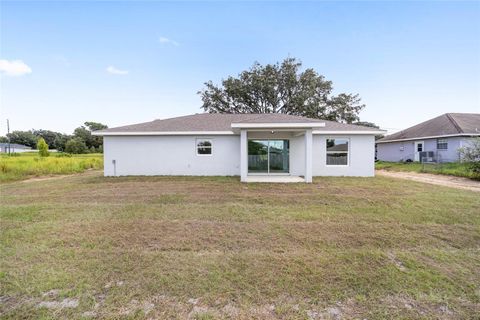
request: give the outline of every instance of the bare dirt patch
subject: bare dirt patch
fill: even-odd
[[[480,192],[480,181],[470,180],[472,179],[451,176],[445,175],[438,175],[425,173],[407,172],[395,172],[383,170],[377,170],[376,174],[383,176],[404,179],[421,182],[454,188],[473,191]]]
[[[73,299],[67,298],[60,301],[43,301],[38,304],[38,308],[57,309],[71,308],[75,308],[78,307],[79,303],[78,299]]]
[[[85,176],[89,174],[90,173],[96,173],[100,172],[98,170],[90,169],[86,169],[86,171],[82,173],[69,174],[63,175],[50,175],[35,177],[28,178],[20,182],[24,183],[41,182],[46,181],[62,179],[69,177],[76,176]]]

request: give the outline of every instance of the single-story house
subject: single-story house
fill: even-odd
[[[480,114],[472,113],[447,113],[391,135],[389,135],[377,141],[377,160],[397,162],[404,161],[450,162],[459,161],[459,155],[458,149],[468,144],[471,138],[480,136]]]
[[[384,132],[374,128],[283,114],[223,114],[203,113],[95,131],[94,135],[104,136],[104,176],[149,175],[240,176],[242,182],[257,181],[299,181],[312,182],[312,176],[374,176],[374,136]]]
[[[33,151],[31,147],[19,144],[11,143],[0,143],[0,153],[17,153]]]

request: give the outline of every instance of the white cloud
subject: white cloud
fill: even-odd
[[[32,69],[26,64],[23,61],[19,60],[11,60],[11,61],[3,59],[0,59],[0,73],[2,73],[8,76],[20,76],[31,73]]]
[[[127,75],[129,72],[130,71],[118,69],[116,67],[112,66],[108,66],[106,69],[107,72],[111,74],[118,75]]]
[[[165,44],[170,44],[175,46],[179,46],[180,44],[176,41],[173,40],[166,37],[160,37],[159,40],[160,43]]]

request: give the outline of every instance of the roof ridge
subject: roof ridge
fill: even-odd
[[[445,114],[446,116],[453,125],[458,132],[459,133],[464,133],[463,129],[461,128],[453,117],[450,113],[447,113]]]

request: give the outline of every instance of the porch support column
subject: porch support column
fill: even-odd
[[[241,129],[240,132],[240,174],[241,182],[245,182],[247,181],[248,169],[248,149],[247,130],[245,129]]]
[[[305,132],[305,182],[307,183],[311,183],[312,181],[312,148],[313,142],[312,129],[307,129]]]

